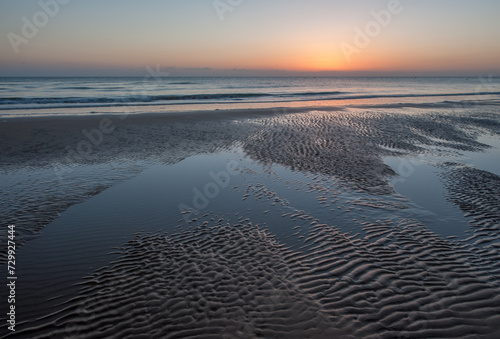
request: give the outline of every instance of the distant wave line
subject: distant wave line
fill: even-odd
[[[64,97],[41,97],[37,98],[15,97],[0,98],[0,105],[11,104],[42,104],[59,103],[64,104],[87,103],[125,103],[127,102],[134,103],[162,101],[187,100],[204,100],[227,99],[240,99],[262,97],[292,97],[301,96],[324,95],[333,95],[343,93],[337,91],[331,92],[309,92],[287,93],[274,94],[264,93],[226,93],[204,94],[178,95],[155,95],[151,96],[145,95],[139,95],[124,97]]]
[[[433,93],[411,94],[375,94],[351,95],[347,92],[332,91],[328,92],[315,92],[281,93],[274,94],[264,93],[240,93],[177,95],[135,96],[114,98],[104,97],[75,97],[63,98],[59,97],[45,98],[26,98],[20,97],[0,98],[0,110],[32,109],[65,108],[106,107],[135,106],[172,105],[197,104],[206,103],[215,104],[236,103],[234,102],[247,103],[256,103],[314,101],[345,100],[373,99],[384,98],[403,98],[436,97],[471,96],[500,95],[500,92],[480,92],[458,93]],[[254,101],[244,101],[244,99],[256,99],[259,98],[268,98],[276,100]],[[231,101],[212,101],[215,100],[226,100]],[[204,100],[213,100],[208,102]]]

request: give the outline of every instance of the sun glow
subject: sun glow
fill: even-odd
[[[311,58],[310,59],[307,64],[307,70],[316,71],[333,71],[340,70],[344,69],[344,65],[340,62],[336,56],[332,55],[324,54],[326,55],[318,55]]]

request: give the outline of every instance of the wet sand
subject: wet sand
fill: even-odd
[[[428,107],[362,108],[220,112],[188,115],[153,115],[64,118],[11,119],[0,124],[2,176],[8,179],[2,188],[2,220],[15,224],[24,243],[43,231],[44,227],[71,206],[135,176],[154,164],[171,165],[197,154],[213,154],[236,147],[262,168],[262,173],[240,167],[238,175],[249,184],[232,188],[243,200],[232,202],[233,218],[215,217],[213,211],[185,214],[164,223],[179,225],[177,233],[140,234],[119,248],[120,258],[78,282],[82,290],[51,314],[42,314],[34,326],[24,322],[17,333],[21,337],[148,337],[251,338],[255,337],[438,338],[494,338],[500,336],[500,225],[499,176],[448,158],[461,152],[483,152],[490,147],[478,141],[480,135],[500,136],[500,108],[493,106],[462,109],[432,106]],[[436,165],[442,170],[442,182],[449,202],[461,210],[471,226],[469,238],[444,237],[430,230],[425,223],[404,214],[412,202],[396,193],[389,181],[398,175],[382,159],[386,156],[407,157],[419,154],[441,159]],[[270,213],[284,211],[280,224],[298,245],[288,246],[270,231],[277,223],[270,217],[265,226],[236,214],[246,208],[249,198],[267,204]],[[315,196],[315,210],[307,211],[294,208],[285,195],[262,183],[269,176],[297,190],[298,197]],[[87,153],[70,157],[67,146],[75,150],[82,140],[91,142],[82,131],[98,128],[105,117],[116,127]],[[307,180],[290,182],[286,174],[271,170],[272,164],[306,175]],[[360,232],[346,232],[340,223],[347,218]]]

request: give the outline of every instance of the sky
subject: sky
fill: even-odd
[[[267,75],[468,75],[500,75],[500,0],[340,0],[135,0],[0,0],[0,76],[101,75],[143,75],[147,67],[168,71],[170,75],[216,76]]]

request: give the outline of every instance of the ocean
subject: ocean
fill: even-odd
[[[410,78],[325,78],[302,77],[292,78],[268,77],[217,78],[197,77],[146,77],[141,78],[135,77],[91,78],[87,77],[31,78],[0,78],[0,117],[51,115],[77,115],[201,111],[208,111],[218,109],[242,109],[253,108],[331,106],[370,104],[388,104],[446,102],[459,102],[497,99],[500,92],[500,78],[481,76],[474,78],[428,78],[424,77]]]

